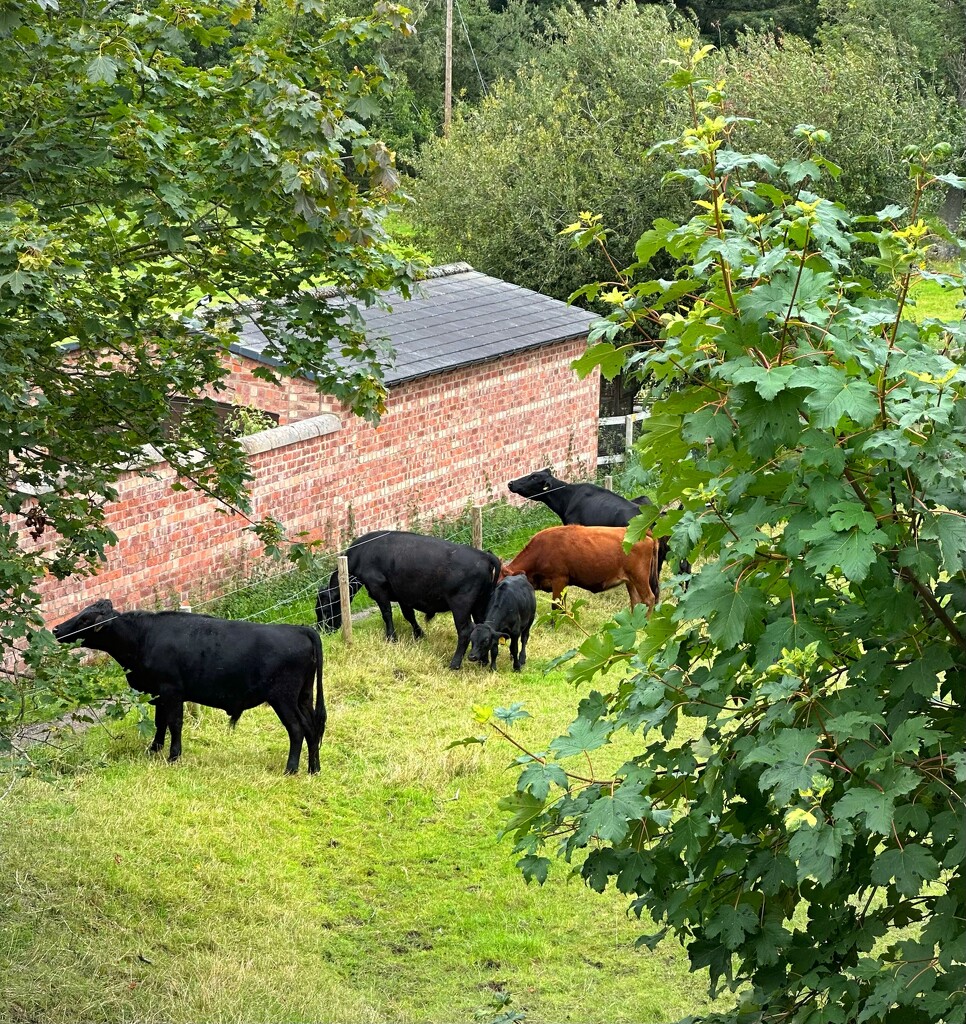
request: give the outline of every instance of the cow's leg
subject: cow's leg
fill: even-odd
[[[398,638],[395,631],[394,627],[391,602],[385,602],[377,600],[377,603],[384,622],[386,640],[392,642],[396,642]]]
[[[298,707],[298,711],[306,744],[308,761],[308,774],[316,774],[320,769],[320,758],[319,753],[321,738],[321,732],[317,727],[312,702],[313,684],[314,680],[310,677],[308,684],[300,693]],[[324,730],[324,720],[321,724],[321,729]]]
[[[460,668],[467,649],[469,645],[473,624],[470,614],[466,611],[453,610],[453,616],[458,638],[457,646],[449,667],[454,670]]]
[[[285,774],[296,774],[298,771],[303,741],[307,735],[311,736],[315,730],[306,731],[297,708],[293,707],[288,703],[279,701],[273,702],[269,701],[270,705],[276,713],[288,733],[290,745],[289,752],[285,768]],[[311,745],[309,745],[310,759],[309,766],[311,771]],[[316,741],[316,751],[319,745]]]
[[[519,664],[522,668],[526,663],[527,658],[526,653],[526,647],[529,637],[530,627],[526,627],[521,633],[520,644],[520,653]]]
[[[512,658],[513,670],[519,672],[521,669],[522,663],[519,656],[519,641],[517,635],[512,635],[509,642],[510,653]]]
[[[182,748],[182,732],[184,712],[184,701],[172,701],[169,706],[168,721],[168,726],[171,736],[171,741],[168,760],[173,763],[181,756]]]
[[[656,601],[649,584],[638,581],[636,584],[629,580],[625,582],[630,600],[631,611],[637,605],[642,603],[647,606],[648,615],[653,611]]]
[[[306,744],[308,752],[308,774],[317,774],[320,770],[320,737],[313,732],[306,734]]]
[[[150,746],[150,751],[155,753],[161,751],[164,746],[168,724],[168,719],[170,708],[169,704],[156,697],[151,702],[155,708],[155,723],[156,729],[155,736]]]
[[[570,581],[565,578],[555,578],[550,581],[550,586],[552,597],[551,607],[552,611],[564,611],[564,605],[561,599],[563,591]]]
[[[410,625],[413,631],[414,639],[418,640],[424,637],[424,632],[417,622],[414,609],[411,606],[400,604],[400,609],[405,619]]]
[[[386,641],[394,642],[398,639],[394,627],[392,612],[392,601],[389,591],[378,581],[371,581],[366,584],[368,592],[377,605],[382,616],[385,628]]]

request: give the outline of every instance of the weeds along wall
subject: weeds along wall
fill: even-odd
[[[278,389],[250,376],[255,364],[242,359],[232,365],[230,401],[279,413],[280,426],[243,439],[254,475],[251,491],[253,519],[273,515],[283,523],[290,539],[303,532],[332,550],[340,549],[354,536],[375,528],[415,529],[435,518],[458,514],[468,505],[515,497],[506,490],[507,480],[547,465],[572,478],[592,476],[596,466],[599,381],[595,375],[580,382],[569,365],[586,347],[580,338],[395,385],[390,391],[387,412],[375,428],[315,392],[310,382],[295,380]],[[50,624],[96,600],[108,596],[120,610],[178,607],[180,603],[200,604],[254,573],[263,560],[247,520],[193,490],[172,491],[175,474],[164,462],[149,467],[153,479],[129,472],[119,481],[117,502],[110,506],[108,523],[119,539],[98,576],[43,583],[43,613]],[[265,571],[285,568],[268,562]]]

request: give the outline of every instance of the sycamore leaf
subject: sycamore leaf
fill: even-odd
[[[87,64],[86,73],[87,80],[92,84],[100,84],[111,85],[115,83],[117,77],[118,65],[114,58],[104,54],[100,54]]]
[[[578,755],[597,749],[608,743],[614,726],[608,719],[600,719],[592,722],[579,717],[569,728],[567,733],[557,738],[550,744],[550,748],[558,758]]]
[[[894,880],[898,892],[906,896],[915,896],[920,893],[925,882],[933,881],[939,877],[940,867],[936,860],[920,844],[908,843],[902,848],[887,850],[877,855],[871,870],[871,878],[876,884],[884,886]]]
[[[499,832],[501,837],[513,832],[522,833],[529,827],[533,820],[543,812],[545,801],[525,792],[517,792],[498,800],[498,809],[510,813],[510,817]]]
[[[555,784],[562,789],[568,789],[568,783],[566,773],[557,764],[548,764],[533,760],[522,772],[517,784],[517,789],[522,792],[528,792],[538,800],[546,800],[549,794],[551,785]]]
[[[516,866],[521,872],[527,884],[536,880],[540,886],[546,882],[551,861],[545,857],[529,854],[516,862]]]
[[[837,819],[863,818],[869,830],[881,835],[891,835],[893,830],[894,798],[892,794],[868,787],[856,787],[852,788],[834,804],[833,811]]]
[[[799,368],[792,379],[795,387],[809,387],[812,391],[805,399],[805,405],[812,412],[811,421],[813,426],[824,428],[836,428],[844,417],[861,426],[871,424],[879,410],[877,394],[869,381],[850,377],[836,366]]]
[[[759,927],[758,916],[748,904],[740,904],[736,907],[726,905],[719,907],[706,926],[706,933],[712,937],[720,937],[727,949],[734,950],[739,948],[747,935],[755,933]]]
[[[609,342],[601,342],[588,348],[584,354],[570,364],[581,380],[589,375],[596,367],[600,367],[601,373],[607,380],[611,380],[619,374],[625,363],[627,354],[626,350],[617,348]]]
[[[624,784],[617,787],[612,795],[602,795],[592,804],[581,825],[577,838],[582,843],[594,835],[603,841],[617,844],[623,841],[631,827],[630,823],[643,817],[650,803],[633,787]]]
[[[887,539],[884,533],[876,528],[867,530],[857,527],[838,532],[831,519],[821,521],[811,528],[802,530],[800,536],[812,545],[805,555],[806,564],[818,573],[825,574],[837,566],[850,581],[858,582],[865,578],[877,557],[876,545],[884,543]]]

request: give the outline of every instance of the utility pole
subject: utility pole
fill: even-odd
[[[448,135],[450,126],[452,111],[452,39],[453,17],[453,0],[446,0],[445,45],[444,99],[443,131],[444,135]]]

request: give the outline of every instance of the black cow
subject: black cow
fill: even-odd
[[[415,618],[415,611],[425,612],[430,616],[448,610],[452,613],[458,637],[457,647],[449,666],[454,669],[460,668],[467,648],[473,623],[482,622],[501,567],[499,559],[491,553],[442,539],[401,531],[376,531],[364,535],[353,542],[346,551],[350,581],[350,601],[363,585],[379,608],[384,621],[387,641],[397,640],[392,618],[392,602],[398,603],[417,640],[424,635]],[[333,573],[327,585],[319,590],[316,606],[318,624],[329,630],[338,629],[342,620],[337,573]]]
[[[154,696],[156,733],[150,749],[157,752],[163,748],[167,729],[171,736],[169,760],[174,762],[181,755],[184,702],[189,701],[226,710],[234,726],[244,711],[268,702],[288,732],[290,744],[286,773],[297,773],[304,739],[308,750],[308,769],[311,774],[320,770],[319,749],[326,723],[322,676],[322,649],[318,632],[312,627],[279,624],[273,625],[228,620],[182,612],[117,612],[108,599],[98,601],[52,629],[59,643],[80,642],[84,647],[106,652],[123,666],[131,687]],[[317,685],[313,709],[313,681]]]
[[[489,660],[491,670],[495,671],[500,639],[508,639],[514,671],[519,671],[526,662],[526,646],[536,611],[535,592],[525,575],[515,575],[502,580],[495,589],[489,603],[484,621],[474,627],[471,633],[469,660],[479,662],[484,668]]]
[[[646,496],[628,499],[597,485],[586,483],[570,484],[554,476],[545,468],[510,481],[507,486],[510,491],[523,497],[546,504],[566,525],[605,526],[627,526],[632,518],[639,514],[641,506],[653,504]],[[669,537],[660,537],[658,541],[658,555],[656,569],[659,578],[669,546]],[[679,568],[682,575],[690,575],[691,567],[687,560],[682,559]]]

